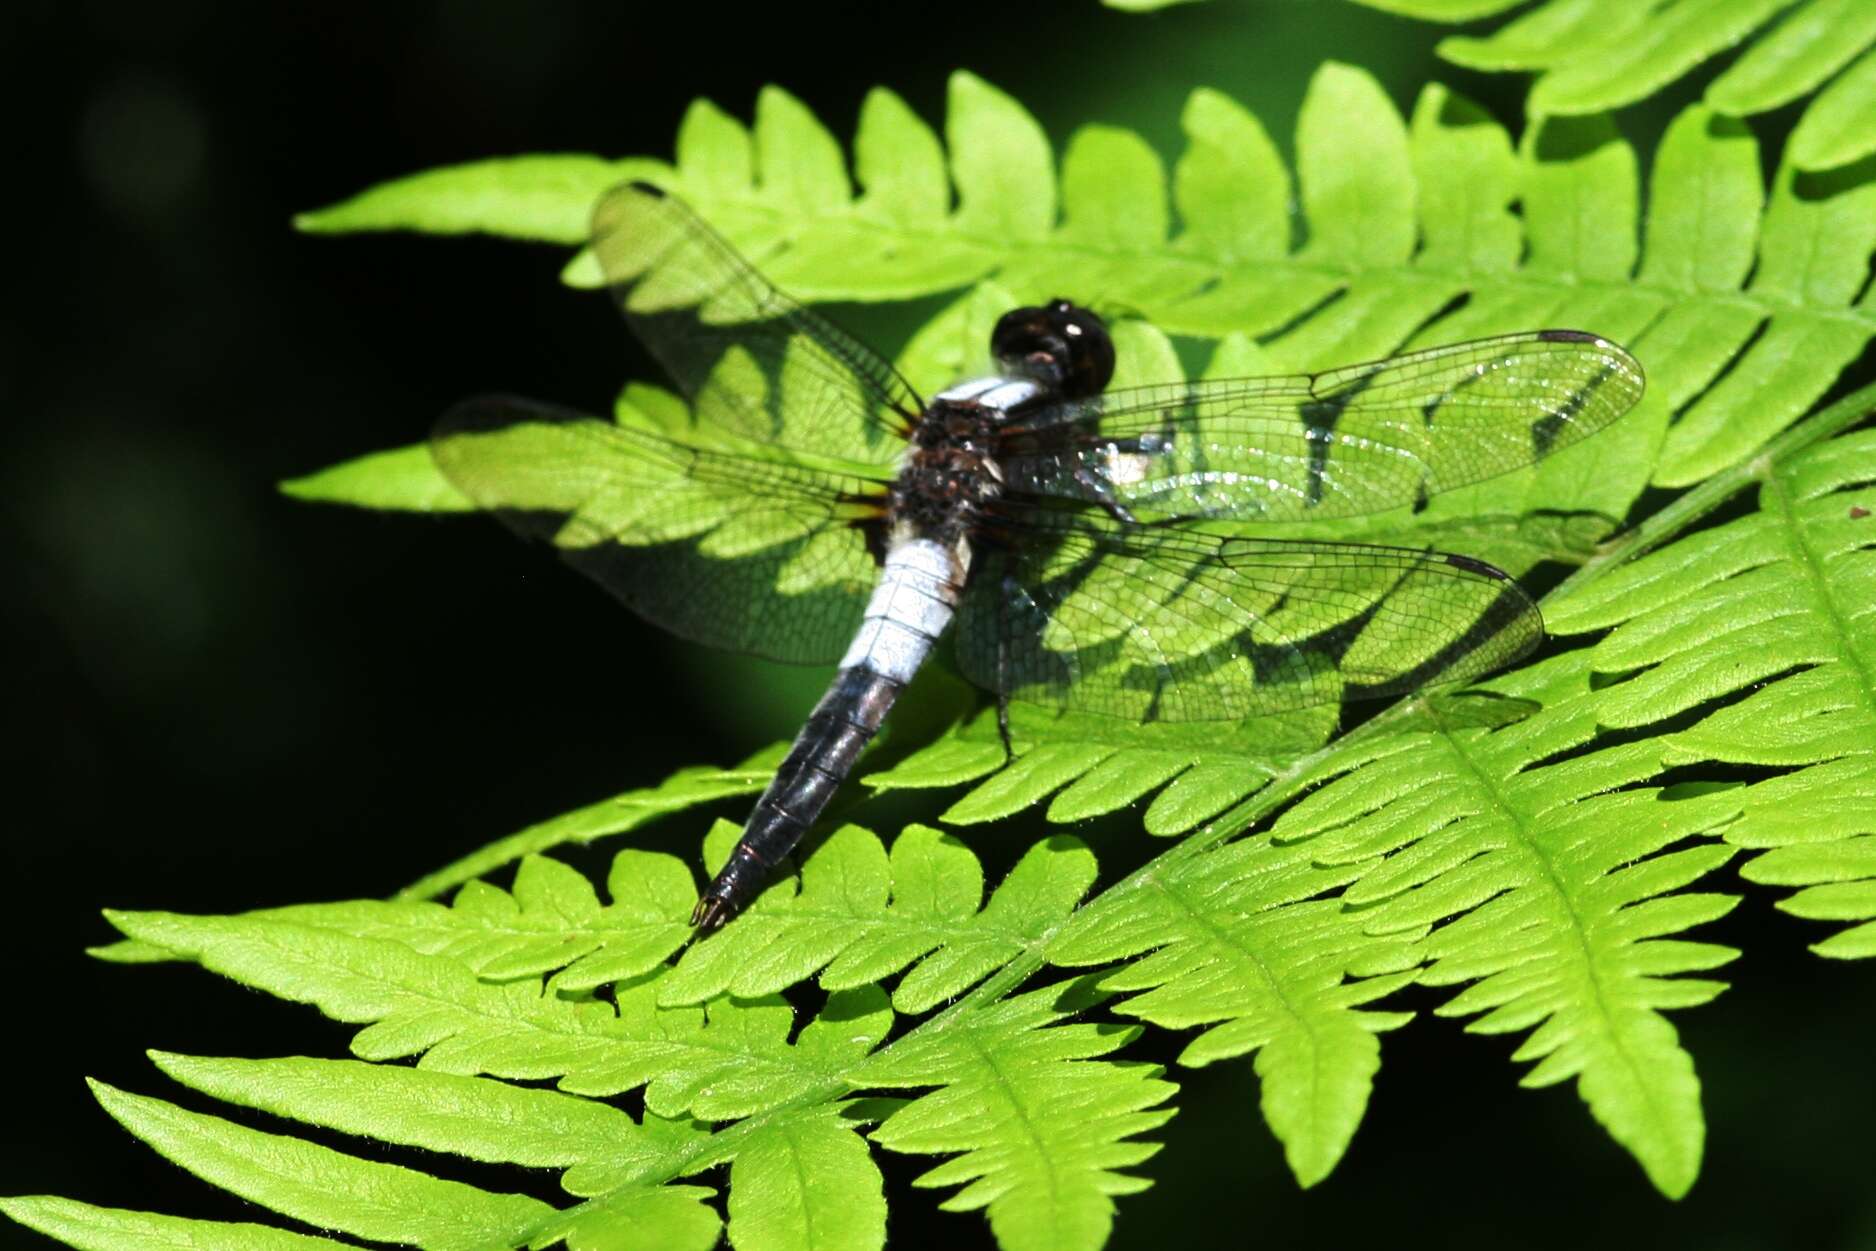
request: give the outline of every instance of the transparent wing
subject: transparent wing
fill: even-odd
[[[1141,721],[1223,721],[1354,698],[1393,696],[1431,685],[1476,679],[1528,653],[1544,636],[1539,610],[1505,574],[1472,558],[1389,547],[1217,536],[1169,526],[1127,527],[1098,514],[1025,510],[988,528],[957,623],[956,654],[964,674],[981,686],[1021,701]]]
[[[644,183],[627,183],[609,192],[594,209],[591,243],[613,294],[633,330],[691,401],[698,419],[752,440],[872,463],[885,463],[902,449],[904,438],[924,406],[888,362],[833,325],[779,292],[680,200]]]
[[[430,442],[433,458],[450,482],[523,535],[553,543],[566,559],[655,625],[704,644],[796,663],[830,663],[840,657],[857,627],[877,570],[860,529],[878,510],[864,500],[879,484],[808,468],[692,448],[644,431],[521,399],[488,397],[460,403],[442,418]]]
[[[1520,468],[1606,427],[1637,403],[1645,386],[1640,366],[1624,349],[1579,330],[1541,330],[1467,342],[1310,375],[1215,381],[1134,388],[1055,407],[1005,428],[998,458],[1014,489],[1168,516],[1290,522],[1377,513]]]

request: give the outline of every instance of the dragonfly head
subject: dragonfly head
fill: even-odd
[[[1115,363],[1114,345],[1102,319],[1091,311],[1058,297],[1044,305],[1014,309],[1000,318],[991,336],[991,350],[999,364],[1011,376],[1031,379],[1070,399],[1098,395],[1111,379]]]

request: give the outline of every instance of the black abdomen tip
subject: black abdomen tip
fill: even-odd
[[[691,923],[701,936],[706,936],[725,926],[736,915],[736,909],[726,900],[717,896],[706,894],[696,904],[691,917]]]

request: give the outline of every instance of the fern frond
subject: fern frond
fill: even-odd
[[[1852,172],[1814,177],[1788,159],[1766,204],[1755,139],[1744,126],[1697,107],[1676,120],[1657,158],[1644,238],[1636,155],[1605,118],[1540,120],[1518,146],[1476,106],[1436,85],[1424,91],[1408,124],[1365,72],[1331,63],[1313,78],[1299,117],[1294,175],[1255,118],[1217,92],[1195,91],[1182,117],[1188,143],[1169,180],[1153,152],[1127,131],[1089,127],[1071,139],[1058,176],[1039,126],[1017,103],[966,73],[953,76],[946,129],[950,151],[890,92],[869,97],[854,145],[860,194],[853,194],[834,139],[785,92],[765,90],[751,132],[706,103],[693,108],[678,135],[676,164],[654,171],[763,265],[779,285],[809,299],[883,300],[935,293],[993,279],[1013,298],[1033,302],[1072,280],[1077,298],[1131,310],[1166,332],[1197,337],[1259,336],[1258,371],[1311,368],[1386,355],[1409,343],[1443,342],[1540,324],[1589,326],[1632,347],[1654,375],[1642,410],[1554,468],[1436,505],[1442,517],[1486,510],[1527,514],[1535,480],[1546,506],[1623,513],[1652,465],[1658,485],[1685,485],[1738,460],[1801,415],[1876,332],[1876,313],[1856,299],[1876,229],[1870,181]],[[312,230],[438,229],[432,207],[449,201],[448,228],[539,238],[542,197],[566,196],[564,243],[579,244],[598,174],[592,158],[559,158],[590,174],[575,179],[556,166],[490,163],[421,173],[300,219]],[[436,508],[435,482],[395,483],[398,466],[422,474],[415,460],[386,462],[384,478],[301,484],[309,496],[380,507]],[[983,341],[946,332],[907,352],[908,377],[922,387],[944,386],[979,363]],[[1876,125],[1846,112],[1816,126],[1876,143]],[[1291,244],[1293,190],[1307,242]],[[649,167],[636,159],[614,170],[642,177]]]
[[[1743,867],[1740,875],[1753,883],[1800,888],[1779,907],[1809,921],[1860,922],[1812,945],[1813,952],[1826,957],[1849,959],[1876,957],[1876,759],[1861,753],[1754,786],[1741,819],[1728,833],[1728,840],[1744,848],[1767,848]]]
[[[1876,915],[1876,868],[1869,859],[1876,809],[1868,783],[1876,767],[1876,647],[1870,640],[1876,605],[1876,433],[1865,429],[1819,443],[1789,457],[1769,458],[1759,475],[1757,511],[1644,556],[1566,597],[1550,615],[1553,629],[1574,633],[1613,627],[1589,654],[1595,672],[1624,677],[1598,693],[1598,719],[1613,727],[1644,727],[1714,701],[1731,701],[1691,727],[1656,739],[1670,761],[1711,761],[1801,769],[1753,785],[1740,795],[1741,818],[1726,834],[1737,847],[1773,849],[1743,870],[1748,879],[1808,888],[1784,905],[1801,916],[1866,922]],[[1821,953],[1850,956],[1870,953],[1874,926],[1865,925],[1817,945]]]
[[[863,987],[904,971],[891,999],[900,1013],[920,1013],[966,990],[1063,922],[1092,884],[1097,870],[1092,856],[1077,838],[1062,836],[1037,841],[984,902],[982,865],[962,843],[929,827],[911,825],[894,838],[890,859],[876,835],[851,825],[834,832],[804,864],[798,882],[786,877],[766,890],[738,923],[736,941],[693,945],[659,986],[661,1004],[699,1003],[725,993],[744,998],[770,994],[817,975],[823,989],[839,991]],[[721,866],[741,831],[721,822],[706,842],[706,863]]]
[[[1744,45],[1746,50],[1705,89],[1705,103],[1717,112],[1736,118],[1782,107],[1823,88],[1811,111],[1819,117],[1801,143],[1794,134],[1794,164],[1807,171],[1834,168],[1876,151],[1876,136],[1866,124],[1876,93],[1876,14],[1863,0],[1687,0],[1665,5],[1639,6],[1564,0],[1545,0],[1486,36],[1451,36],[1440,43],[1438,52],[1450,62],[1475,70],[1537,73],[1528,104],[1532,114],[1576,115],[1615,110],[1653,95],[1711,60]],[[1496,16],[1519,6],[1524,0],[1354,0],[1367,7],[1449,24]],[[1852,116],[1863,119],[1852,137],[1843,128]]]
[[[1422,941],[1425,985],[1471,984],[1439,1012],[1480,1017],[1468,1027],[1480,1032],[1532,1031],[1516,1057],[1540,1062],[1522,1080],[1536,1086],[1574,1077],[1593,1114],[1635,1155],[1664,1193],[1683,1194],[1697,1173],[1703,1131],[1692,1065],[1659,1010],[1703,1003],[1722,988],[1716,982],[1668,976],[1712,968],[1737,954],[1713,945],[1663,938],[1726,913],[1735,901],[1729,896],[1683,894],[1661,899],[1721,866],[1732,853],[1713,841],[1677,846],[1734,818],[1740,801],[1730,793],[1678,801],[1643,782],[1665,771],[1666,746],[1659,740],[1596,748],[1596,702],[1581,658],[1564,657],[1495,681],[1494,689],[1543,701],[1543,711],[1511,727],[1389,737],[1335,761],[1346,773],[1281,815],[1270,832],[1277,842],[1308,838],[1314,860],[1360,870],[1339,898],[1369,935],[1414,934],[1445,921]]]
[[[1175,1090],[1154,1065],[1100,1060],[1130,1042],[1139,1029],[1091,1024],[1057,1024],[1097,999],[1086,981],[1020,995],[975,1012],[954,1014],[882,1051],[855,1076],[867,1085],[888,1088],[939,1086],[888,1117],[871,1135],[882,1146],[903,1152],[959,1154],[915,1180],[919,1187],[964,1186],[939,1206],[956,1212],[986,1208],[993,1232],[1005,1251],[1048,1251],[1102,1246],[1113,1219],[1112,1197],[1144,1190],[1151,1182],[1119,1171],[1137,1165],[1156,1153],[1159,1145],[1133,1140],[1170,1120],[1174,1111],[1161,1107]]]
[[[1065,824],[1112,812],[1152,795],[1142,818],[1146,832],[1160,836],[1183,833],[1246,798],[1331,735],[1337,710],[1316,708],[1224,726],[1171,725],[1123,726],[1089,717],[1046,720],[1021,708],[1011,709],[1017,757],[1008,763],[990,711],[962,723],[891,767],[865,775],[864,784],[878,791],[943,788],[979,783],[940,815],[947,824],[966,825],[1000,820],[1047,800],[1049,821]]]
[[[185,1218],[157,1213],[108,1208],[52,1196],[0,1197],[0,1214],[80,1251],[172,1251],[176,1248],[188,1248],[192,1251],[353,1251],[352,1245],[261,1225]]]
[[[1416,934],[1371,937],[1333,894],[1358,876],[1357,870],[1316,864],[1306,844],[1277,844],[1266,838],[1243,840],[1203,855],[1164,855],[1127,883],[1093,900],[1047,947],[1049,962],[1068,967],[1131,961],[1099,981],[1102,990],[1133,993],[1114,1010],[1172,1030],[1208,1026],[1187,1044],[1178,1061],[1193,1068],[1255,1051],[1265,1120],[1283,1144],[1292,1171],[1305,1187],[1325,1177],[1342,1155],[1366,1107],[1371,1081],[1381,1062],[1375,1034],[1405,1023],[1407,1014],[1364,1011],[1362,1007],[1414,980],[1421,958]]]
[[[1819,95],[1814,105],[1808,109],[1790,136],[1791,162],[1802,170],[1835,169],[1861,160],[1876,151],[1876,137],[1868,121],[1876,112],[1876,52],[1866,52]],[[1867,10],[1861,20],[1868,22]]]
[[[911,825],[895,837],[890,856],[875,834],[855,826],[842,827],[817,845],[798,876],[779,876],[746,912],[733,941],[694,945],[657,984],[660,1007],[700,1004],[726,993],[751,1001],[815,977],[828,992],[861,989],[903,972],[893,998],[898,1011],[919,1013],[964,991],[1065,919],[1093,883],[1096,864],[1079,840],[1064,835],[1036,843],[985,901],[982,864],[962,843],[929,827]],[[479,880],[465,884],[450,906],[416,900],[359,900],[255,910],[237,918],[258,926],[304,927],[347,938],[394,943],[420,956],[445,956],[488,984],[551,976],[550,988],[561,995],[576,994],[659,970],[693,937],[689,919],[698,896],[692,873],[672,856],[628,849],[616,853],[607,881],[612,903],[602,905],[587,878],[550,857],[531,855],[521,863],[511,891]],[[108,960],[204,959],[191,930],[180,945],[157,940],[163,923],[125,918],[139,930],[136,940],[97,951]],[[705,840],[707,864],[721,866],[741,831],[719,821]]]
[[[264,1133],[157,1101],[97,1086],[100,1102],[132,1132],[205,1180],[320,1225],[363,1237],[437,1248],[522,1245],[561,1229],[579,1245],[614,1228],[634,1232],[654,1244],[703,1251],[718,1241],[722,1221],[705,1203],[716,1191],[706,1186],[661,1184],[658,1177],[690,1167],[711,1138],[702,1125],[647,1116],[642,1125],[605,1105],[552,1092],[525,1090],[498,1082],[358,1062],[293,1059],[254,1061],[157,1055],[157,1064],[180,1082],[233,1104],[386,1142],[507,1164],[566,1169],[565,1184],[576,1195],[584,1182],[605,1181],[606,1204],[560,1211],[534,1198],[497,1194],[406,1167],[371,1161],[283,1135]]]
[[[199,917],[148,913],[111,916],[124,933],[242,983],[292,1001],[310,1003],[335,1020],[367,1026],[353,1038],[353,1054],[376,1061],[417,1057],[430,1069],[527,1080],[557,1079],[563,1089],[589,1095],[613,1095],[644,1087],[646,1107],[662,1116],[742,1117],[833,1080],[889,1030],[893,1015],[882,991],[869,987],[836,996],[822,1015],[840,1023],[807,1027],[791,1045],[792,1009],[780,997],[714,1002],[708,1009],[660,1007],[655,975],[618,984],[613,1003],[543,994],[534,981],[497,984],[483,981],[459,958],[423,953],[396,941],[264,917]]]
[[[123,1127],[176,1165],[249,1201],[317,1227],[336,1230],[361,1238],[439,1249],[521,1244],[552,1211],[549,1205],[526,1195],[496,1193],[389,1163],[368,1160],[287,1135],[269,1133],[191,1111],[163,1100],[130,1094],[94,1081],[91,1087],[101,1106]]]
[[[718,1229],[707,1190],[668,1183],[729,1161],[731,1235],[739,1247],[879,1246],[884,1217],[877,1172],[858,1133],[866,1119],[884,1119],[872,1138],[900,1152],[961,1153],[920,1184],[970,1184],[944,1206],[989,1209],[1015,1245],[1098,1248],[1111,1219],[1111,1198],[1147,1184],[1120,1171],[1156,1149],[1134,1139],[1168,1119],[1172,1087],[1151,1066],[1096,1060],[1127,1044],[1138,1029],[1064,1023],[1100,999],[1072,984],[942,1015],[883,1046],[895,1016],[877,984],[837,991],[791,1040],[794,1012],[781,997],[710,997],[702,1007],[664,1007],[792,945],[782,967],[791,980],[823,967],[822,983],[902,970],[943,940],[944,950],[899,981],[899,995],[953,995],[1061,920],[1093,875],[1086,852],[1048,843],[1032,851],[978,913],[982,872],[969,852],[929,830],[902,833],[890,862],[871,833],[844,830],[810,858],[799,892],[780,882],[703,955],[611,982],[611,1003],[587,999],[571,984],[592,968],[589,901],[567,870],[529,860],[509,906],[493,886],[467,887],[453,910],[426,903],[346,904],[218,919],[123,913],[113,919],[133,939],[364,1028],[352,1048],[365,1061],[418,1057],[416,1069],[352,1061],[156,1059],[179,1082],[229,1102],[355,1135],[487,1161],[565,1169],[564,1186],[587,1202],[563,1210],[477,1191],[457,1209],[485,1244],[412,1228],[410,1206],[439,1202],[435,1188],[463,1185],[297,1143],[275,1151],[271,1136],[137,1097],[105,1093],[112,1114],[205,1179],[288,1213],[360,1235],[445,1247],[592,1238],[611,1223],[663,1222],[674,1245],[710,1246]],[[507,943],[473,939],[482,918],[523,916],[522,898],[563,918],[566,942],[558,964],[545,946],[518,960]],[[311,1205],[317,1179],[337,1173],[384,1190],[376,1225],[340,1222]],[[614,890],[661,897],[669,858],[625,850],[614,863]],[[850,1100],[852,1090],[939,1087],[909,1102]],[[643,1088],[643,1123],[593,1099]],[[1001,1101],[1007,1113],[956,1124],[956,1109]],[[462,909],[471,941],[439,941],[449,915]],[[867,888],[868,865],[890,871],[891,902]],[[1080,856],[1082,885],[1064,892],[1063,859]],[[557,1080],[559,1091],[523,1089],[490,1079]],[[736,831],[725,824],[711,842],[720,859]],[[395,919],[416,914],[429,925],[399,930]],[[834,923],[851,930],[840,944],[826,942]],[[714,1133],[691,1118],[735,1123]],[[521,979],[496,986],[490,968]],[[818,1235],[803,1242],[804,1210]]]

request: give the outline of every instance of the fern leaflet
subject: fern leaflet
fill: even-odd
[[[1533,114],[1579,115],[1617,109],[1653,95],[1714,58],[1746,43],[1746,51],[1705,88],[1705,103],[1719,113],[1739,118],[1781,107],[1822,89],[1807,120],[1794,134],[1791,158],[1799,170],[1835,169],[1876,151],[1876,136],[1847,122],[1876,106],[1876,11],[1859,0],[1688,0],[1661,6],[1634,6],[1583,0],[1546,0],[1486,36],[1452,36],[1439,43],[1439,54],[1455,64],[1474,70],[1536,72],[1528,107]],[[1458,22],[1499,15],[1517,7],[1521,0],[1354,0],[1370,7],[1439,22]]]

